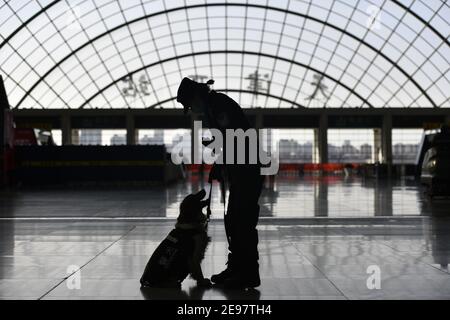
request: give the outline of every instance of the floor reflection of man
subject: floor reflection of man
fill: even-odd
[[[433,258],[433,263],[439,265],[440,269],[447,272],[449,271],[450,257],[450,214],[447,212],[450,204],[450,200],[439,199],[430,201],[425,199],[422,203],[422,210],[423,214],[430,215],[429,221],[428,236],[431,246],[431,254]]]

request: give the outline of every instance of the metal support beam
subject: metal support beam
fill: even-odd
[[[380,116],[389,115],[393,117],[401,117],[408,116],[408,118],[422,120],[425,122],[431,122],[425,118],[434,117],[433,122],[440,122],[449,116],[450,108],[365,108],[367,109],[359,108],[290,108],[244,108],[244,113],[250,115],[263,114],[265,119],[275,116],[287,117],[298,116],[312,116],[317,117],[323,114],[328,116],[359,117],[374,117],[378,119]],[[127,114],[133,114],[137,119],[141,116],[164,116],[185,117],[181,108],[177,109],[170,108],[164,109],[129,109],[125,108],[119,109],[108,109],[13,109],[13,114],[15,118],[34,118],[38,119],[54,117],[59,117],[62,115],[77,116],[98,116],[102,117],[115,116],[124,116]]]
[[[433,107],[437,107],[436,103],[428,94],[424,88],[420,86],[418,82],[399,65],[392,59],[378,49],[362,39],[344,29],[317,18],[306,15],[302,13],[264,5],[236,3],[210,3],[208,4],[200,4],[173,8],[158,12],[142,16],[119,25],[91,39],[73,51],[58,62],[36,81],[24,95],[15,107],[17,109],[26,98],[47,76],[61,65],[65,61],[87,46],[92,44],[99,39],[121,28],[127,27],[133,23],[159,15],[166,14],[176,11],[187,11],[185,10],[206,7],[216,7],[225,6],[248,7],[257,8],[265,10],[271,10],[286,14],[290,14],[307,19],[326,26],[344,34],[358,42],[362,43],[371,50],[385,59],[401,72],[406,78],[412,82],[431,103]],[[102,89],[79,107],[82,108],[97,95],[124,78],[138,71],[139,69],[116,80],[112,83]],[[304,67],[309,68],[319,74],[321,74],[339,84],[340,84],[352,93],[356,94],[354,90],[334,79],[328,75],[314,69],[309,66]],[[144,68],[165,62],[167,59],[156,62],[144,67]],[[189,54],[171,58],[169,60],[177,59],[186,56],[192,56],[195,54]],[[367,103],[371,107],[366,100],[357,95],[362,101]],[[235,51],[226,51],[225,53],[233,54]],[[278,57],[280,60],[284,60],[290,63],[289,59],[282,59]],[[259,56],[265,56],[261,52]]]
[[[59,2],[61,1],[59,0],[55,0],[47,5],[37,12],[27,20],[26,21],[21,23],[18,28],[17,28],[7,37],[0,43],[0,50],[5,45],[15,36],[30,23],[35,19]]]
[[[0,188],[6,185],[6,167],[5,162],[6,164],[5,156],[6,158],[5,138],[6,134],[5,117],[5,110],[9,108],[6,92],[5,90],[2,76],[0,74]]]
[[[0,160],[3,159],[3,150],[5,141],[5,110],[9,109],[8,101],[5,88],[4,85],[3,78],[0,74]]]
[[[175,56],[152,63],[149,64],[136,69],[120,78],[115,79],[98,91],[84,101],[77,109],[82,109],[96,97],[127,77],[147,69],[151,67],[171,61],[182,59],[184,58],[204,55],[223,54],[231,54],[250,55],[260,57],[264,57],[282,61],[296,65],[315,72],[336,83],[357,97],[371,108],[375,108],[371,103],[352,88],[341,82],[336,78],[317,69],[309,65],[279,56],[274,55],[261,52],[257,52],[237,50],[214,50],[210,51],[205,51],[197,52]],[[16,107],[16,110],[26,97],[25,95],[19,102]],[[275,97],[284,101],[284,97],[278,97],[267,94],[263,95]],[[238,92],[245,92],[245,89],[238,89]],[[293,105],[299,105],[295,101],[291,101]],[[172,97],[167,101],[176,99],[176,97]],[[153,106],[159,105],[163,102],[161,101]],[[31,92],[33,88],[27,93],[27,94]],[[434,107],[437,106],[432,102]],[[427,92],[423,92],[425,96]]]
[[[300,108],[305,108],[305,105],[303,105],[297,102],[281,97],[264,92],[259,92],[258,95],[263,95],[261,96],[269,97],[285,102],[289,103],[294,106]],[[254,94],[254,91],[250,90],[240,89],[215,89],[215,91],[225,93],[231,92],[244,93]],[[177,96],[175,96],[160,101],[156,103],[146,107],[148,109],[152,109],[158,106],[162,106],[163,104],[171,101],[176,100]],[[141,70],[139,71],[145,70],[141,68]],[[78,108],[79,109],[82,107]]]

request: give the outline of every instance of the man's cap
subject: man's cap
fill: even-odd
[[[205,207],[208,203],[206,200],[204,201],[201,200],[205,197],[206,193],[204,189],[203,189],[198,192],[194,194],[191,194],[184,198],[180,205],[180,214],[187,214],[195,212]]]
[[[193,98],[195,93],[196,87],[198,83],[186,77],[181,81],[181,82],[177,92],[177,102],[183,104],[184,109],[184,113],[186,114],[189,106],[187,104],[191,102]]]
[[[188,108],[193,106],[189,105],[192,101],[196,92],[201,89],[206,88],[214,84],[214,80],[211,79],[206,82],[206,84],[194,81],[189,78],[185,77],[181,82],[177,92],[177,102],[181,103],[184,108],[184,114],[188,113]]]

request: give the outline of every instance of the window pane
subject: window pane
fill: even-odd
[[[374,133],[372,129],[328,129],[328,154],[329,162],[334,163],[370,163],[374,162]]]
[[[278,150],[280,163],[312,163],[313,161],[314,129],[270,129],[267,134],[268,138],[271,143],[275,150]]]
[[[122,129],[107,130],[103,129],[72,129],[72,145],[102,145],[106,146],[113,145],[126,145],[126,130]]]
[[[184,149],[182,150],[191,150],[191,134],[190,129],[137,129],[138,134],[138,138],[136,143],[142,145],[165,145],[168,153],[172,151],[173,147],[180,143],[181,143]]]
[[[392,129],[392,150],[393,162],[399,164],[411,164],[415,163],[420,144],[423,134],[423,129]]]

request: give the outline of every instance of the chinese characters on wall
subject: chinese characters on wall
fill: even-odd
[[[122,90],[122,94],[126,97],[131,97],[135,98],[138,94],[140,94],[144,96],[148,96],[151,95],[150,88],[149,90],[150,81],[148,80],[146,75],[142,74],[138,79],[139,80],[135,81],[133,75],[128,76],[123,79],[122,82],[125,85],[120,89]]]
[[[123,96],[130,98],[135,98],[139,95],[144,96],[151,96],[151,83],[146,74],[136,75],[131,74],[122,79],[122,85],[120,89]],[[271,79],[269,73],[263,74],[256,70],[243,79],[247,80],[247,88],[257,101],[259,94],[270,94]],[[205,83],[207,79],[211,79],[212,78],[205,75],[194,74],[187,76],[196,82]]]
[[[261,75],[258,70],[257,70],[252,73],[249,74],[245,79],[249,81],[249,84],[247,88],[256,96],[261,93],[264,93],[269,94],[270,92],[270,86],[271,82],[269,74],[267,74]]]

